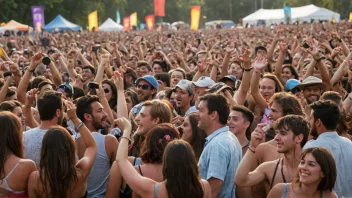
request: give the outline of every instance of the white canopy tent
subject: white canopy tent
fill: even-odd
[[[98,27],[98,31],[123,31],[123,26],[117,23],[110,18],[108,18],[105,22]]]
[[[292,19],[291,24],[297,21],[302,22],[311,22],[311,20],[328,20],[334,19],[335,22],[339,22],[340,18],[340,14],[327,9],[318,7],[312,4],[306,6],[291,8],[291,17]],[[249,15],[243,19],[243,24],[256,25],[260,21],[264,21],[267,26],[271,24],[278,24],[284,21],[284,9],[259,9],[259,10]]]

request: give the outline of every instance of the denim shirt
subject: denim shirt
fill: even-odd
[[[240,161],[242,157],[242,151],[241,146],[235,135],[230,132],[227,126],[218,129],[211,134],[206,139],[205,147],[200,157],[199,163],[201,178],[207,180],[213,178],[219,179],[223,181],[223,184],[220,196],[222,198],[231,198],[235,197],[235,191],[236,187],[234,183],[234,177]]]
[[[337,178],[335,186],[333,190],[334,190],[339,197],[352,197],[352,167],[351,169],[352,161],[352,142],[348,139],[340,136],[335,132],[325,132],[318,136],[317,140],[312,140],[306,143],[304,149],[315,147],[322,147],[327,149],[332,155],[335,160],[336,164],[337,172]]]

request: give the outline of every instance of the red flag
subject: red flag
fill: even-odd
[[[130,29],[130,17],[128,16],[129,17],[124,17],[123,20],[123,26],[125,31],[129,31]]]
[[[157,16],[165,16],[165,0],[154,0],[154,15]]]
[[[147,26],[148,30],[152,30],[154,29],[155,19],[154,15],[147,15],[146,17],[145,15],[145,19]]]

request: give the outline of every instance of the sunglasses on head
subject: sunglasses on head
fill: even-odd
[[[139,84],[138,83],[137,88],[142,88],[143,90],[147,90],[151,87],[149,85],[145,84]]]

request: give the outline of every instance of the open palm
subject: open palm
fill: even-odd
[[[264,56],[260,56],[261,55],[257,56],[257,57],[254,63],[253,64],[253,65],[255,69],[261,70],[266,67],[268,63],[266,58]]]

